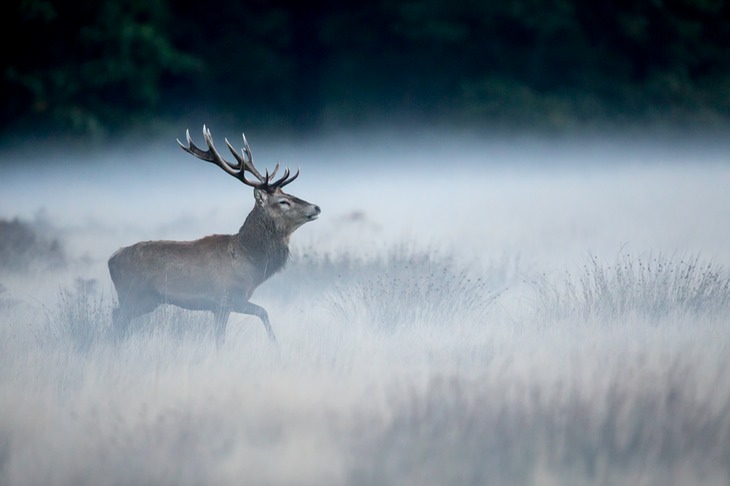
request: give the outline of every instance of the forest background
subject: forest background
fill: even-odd
[[[16,33],[7,49],[1,80],[0,134],[6,144],[31,135],[63,139],[87,140],[166,129],[181,120],[219,120],[227,125],[306,133],[378,125],[495,126],[502,128],[564,130],[613,127],[652,126],[705,130],[725,127],[730,119],[730,5],[718,0],[630,1],[531,0],[498,2],[464,0],[330,1],[253,0],[249,1],[89,0],[66,2],[47,0],[12,0],[6,18]]]

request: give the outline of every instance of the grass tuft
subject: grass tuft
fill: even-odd
[[[543,313],[555,317],[566,317],[577,316],[583,319],[596,319],[611,320],[634,316],[652,320],[661,319],[671,315],[684,315],[693,316],[723,313],[730,310],[730,276],[724,268],[717,264],[700,260],[699,256],[681,257],[669,257],[661,254],[635,257],[627,254],[620,257],[612,264],[604,264],[597,256],[591,256],[578,275],[567,273],[562,285],[556,285],[546,281],[535,282],[540,308]]]
[[[58,302],[55,311],[47,312],[47,328],[58,338],[71,344],[74,349],[80,352],[87,352],[93,347],[109,339],[111,307],[110,301],[101,293],[97,291],[97,282],[93,280],[76,279],[73,287],[61,289]]]
[[[392,330],[402,326],[419,325],[444,325],[480,322],[486,317],[492,304],[499,297],[498,285],[502,284],[504,275],[495,269],[491,272],[481,272],[458,263],[454,257],[433,251],[418,251],[397,247],[384,258],[362,262],[358,265],[349,265],[347,278],[339,280],[334,289],[327,295],[326,302],[334,317],[344,322],[363,321],[379,329]]]

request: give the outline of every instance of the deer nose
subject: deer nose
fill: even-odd
[[[321,210],[319,206],[318,205],[314,205],[314,208],[317,214],[321,213]]]

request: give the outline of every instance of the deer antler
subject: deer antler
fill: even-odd
[[[286,168],[282,178],[272,182],[280,166],[278,162],[271,175],[267,169],[263,177],[254,166],[252,153],[244,133],[243,138],[244,145],[240,155],[225,138],[226,144],[238,163],[233,164],[225,160],[215,148],[210,130],[203,124],[203,136],[208,148],[204,151],[195,145],[188,130],[186,130],[186,137],[188,145],[186,146],[178,139],[178,143],[182,149],[200,159],[213,163],[221,168],[227,173],[249,186],[264,190],[268,192],[272,192],[288,184],[297,178],[299,174],[299,169],[294,176],[290,177],[290,170]],[[259,181],[252,181],[246,178],[245,174],[247,170]]]

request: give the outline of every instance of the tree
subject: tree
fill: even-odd
[[[6,126],[19,120],[22,126],[38,126],[75,133],[92,133],[129,126],[135,118],[149,115],[158,107],[165,78],[177,76],[196,67],[197,60],[175,48],[170,42],[166,32],[168,15],[164,0],[134,0],[123,2],[111,0],[82,0],[71,2],[40,0],[20,0],[12,3],[13,17],[17,20],[15,44],[24,48],[12,50],[3,75],[3,88],[10,102],[3,108],[2,124]]]

